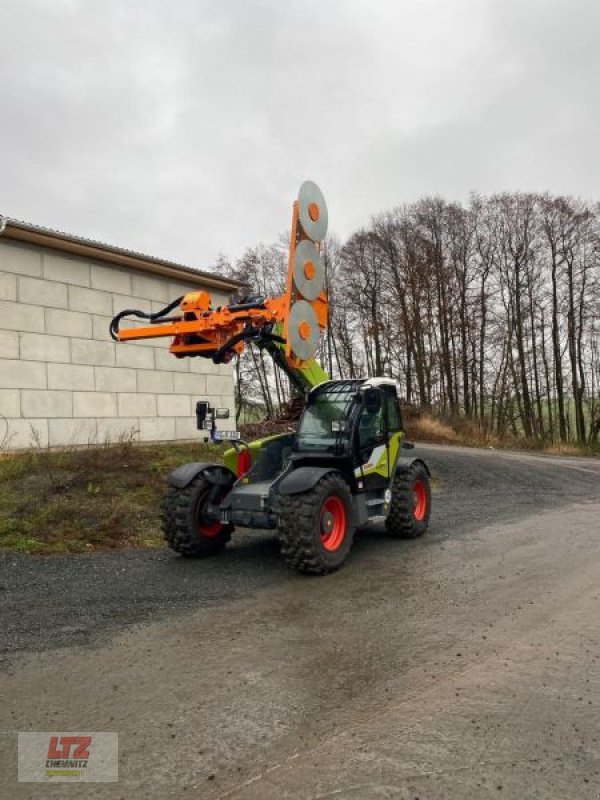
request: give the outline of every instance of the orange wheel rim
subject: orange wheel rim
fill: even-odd
[[[338,549],[344,540],[346,528],[346,510],[343,502],[338,496],[330,496],[324,502],[321,508],[319,522],[321,543],[325,550],[332,552]]]
[[[206,499],[206,494],[201,495],[196,506],[196,515],[195,513],[197,533],[200,537],[213,538],[217,536],[221,531],[222,525],[219,520],[215,520],[205,515],[204,510]]]
[[[413,504],[412,508],[413,518],[417,521],[422,521],[425,516],[427,508],[427,496],[425,484],[422,480],[418,479],[414,481],[412,488],[412,496]]]

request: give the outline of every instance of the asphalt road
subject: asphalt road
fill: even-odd
[[[325,579],[296,576],[281,563],[273,536],[243,534],[224,555],[205,561],[186,561],[166,552],[131,552],[73,557],[23,557],[0,553],[0,753],[0,798],[182,798],[264,800],[287,798],[517,798],[599,798],[600,789],[600,461],[428,446],[422,449],[437,478],[430,532],[421,541],[394,542],[378,527],[360,533],[346,567]],[[16,783],[16,731],[119,731],[120,777],[118,784],[42,785]]]

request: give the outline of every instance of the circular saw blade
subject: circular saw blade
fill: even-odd
[[[323,194],[317,185],[311,181],[305,181],[300,188],[298,196],[298,209],[300,224],[305,234],[314,242],[319,242],[323,240],[326,234],[328,226],[328,215],[327,206]]]
[[[320,331],[316,314],[312,306],[305,300],[299,300],[291,306],[288,324],[288,338],[294,355],[301,360],[309,360],[315,355],[319,340]]]
[[[293,262],[293,278],[295,286],[303,297],[307,300],[311,301],[316,299],[323,288],[324,282],[324,269],[323,262],[315,244],[311,241],[307,240],[303,240],[297,246],[295,252]]]

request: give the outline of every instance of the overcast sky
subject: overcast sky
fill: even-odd
[[[465,200],[471,191],[545,190],[599,199],[600,45],[600,1],[591,0],[192,0],[0,0],[0,213],[209,269],[219,252],[238,257],[247,245],[273,241],[289,224],[291,205],[301,181],[310,177],[321,186],[329,205],[331,229],[343,238],[380,210],[430,194]]]

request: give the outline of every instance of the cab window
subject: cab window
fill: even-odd
[[[386,426],[388,431],[393,432],[402,430],[402,426],[398,399],[395,387],[383,385],[382,388],[382,405],[385,409]]]
[[[386,436],[385,407],[382,396],[382,402],[378,410],[374,412],[370,412],[365,408],[362,409],[358,424],[358,437],[359,447],[361,450],[381,444],[385,440]]]

